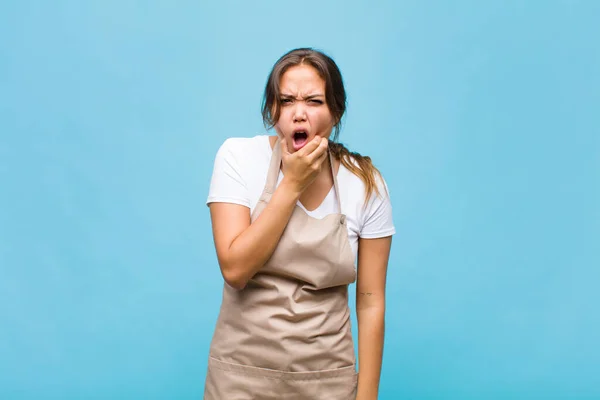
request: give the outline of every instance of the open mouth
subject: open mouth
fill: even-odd
[[[293,133],[293,146],[295,151],[296,151],[300,149],[307,143],[308,139],[308,133],[305,131],[298,131]]]

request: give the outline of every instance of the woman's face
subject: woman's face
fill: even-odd
[[[316,136],[327,138],[331,135],[334,121],[325,99],[325,82],[313,67],[306,65],[297,65],[289,68],[282,76],[280,82],[281,107],[279,119],[275,125],[276,130],[282,139],[287,141],[287,146],[290,153],[300,150],[305,145]]]

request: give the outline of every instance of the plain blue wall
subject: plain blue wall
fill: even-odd
[[[600,115],[600,3],[595,1],[492,1],[282,2],[2,1],[0,14],[0,399],[189,399],[201,397],[209,342],[217,315],[222,283],[213,249],[206,198],[215,151],[228,136],[253,136],[263,132],[259,113],[262,90],[270,67],[282,53],[297,46],[315,46],[333,55],[343,72],[349,94],[349,109],[341,140],[354,150],[371,156],[386,176],[392,195],[397,229],[389,268],[387,333],[380,399],[600,399],[600,294]]]

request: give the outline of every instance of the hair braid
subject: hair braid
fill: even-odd
[[[381,195],[376,181],[377,177],[381,177],[380,171],[373,165],[371,158],[367,156],[363,156],[358,153],[349,151],[343,144],[329,140],[329,150],[335,159],[339,160],[341,164],[362,180],[366,186],[365,197],[365,205],[373,193]]]

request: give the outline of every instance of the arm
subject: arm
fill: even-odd
[[[286,182],[282,182],[276,190],[267,206],[254,223],[250,224],[250,213],[247,207],[229,203],[211,203],[210,208],[214,241],[219,262],[224,280],[231,286],[237,289],[243,289],[247,282],[266,262],[272,254],[288,222],[296,203],[301,194]]]
[[[220,267],[224,280],[231,286],[239,290],[243,289],[248,282],[272,255],[289,220],[299,198],[305,189],[317,176],[326,157],[328,140],[316,138],[300,150],[292,154],[288,152],[286,141],[281,141],[284,178],[273,194],[265,209],[252,225],[248,207],[229,203],[213,202],[210,206],[214,242]]]
[[[358,326],[359,378],[358,383],[357,400],[377,400],[382,361],[384,337],[385,293],[386,275],[392,239],[389,235],[388,237],[373,239],[359,239],[358,260],[358,274],[356,288],[356,307]]]

